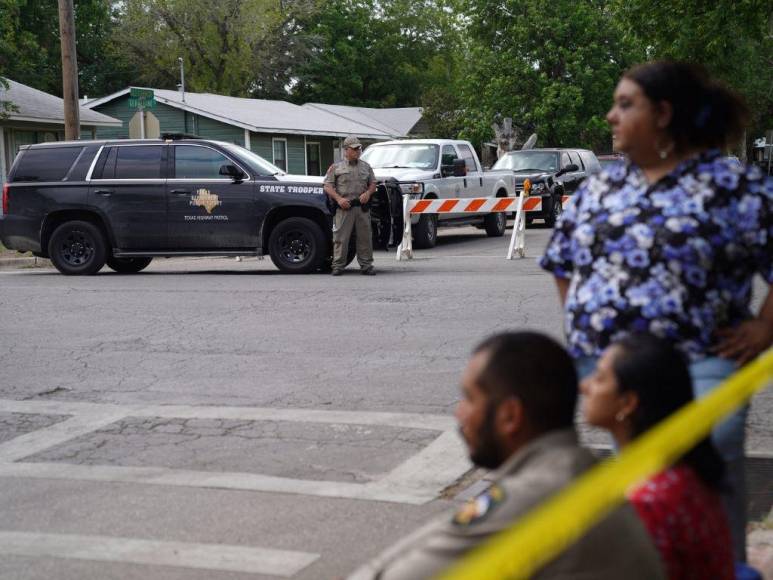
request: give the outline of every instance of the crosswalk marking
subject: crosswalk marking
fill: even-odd
[[[7,412],[66,415],[71,413],[72,418],[0,444],[0,477],[63,479],[205,488],[217,488],[389,502],[419,505],[434,500],[443,489],[461,477],[470,467],[466,451],[457,433],[453,418],[441,415],[267,408],[166,405],[120,405],[67,402],[0,400],[0,408]],[[438,431],[438,438],[379,479],[365,483],[308,480],[278,477],[253,473],[201,471],[160,467],[141,467],[94,465],[75,465],[64,462],[24,462],[23,459],[71,439],[85,435],[126,417],[142,417],[239,420],[384,426]]]
[[[319,558],[319,554],[304,552],[228,545],[165,541],[86,535],[39,533],[0,530],[0,554],[35,557],[48,557],[120,563],[127,563],[261,574],[285,577],[290,577],[307,567]]]

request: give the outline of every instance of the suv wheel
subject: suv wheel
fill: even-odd
[[[413,244],[415,248],[422,249],[426,249],[434,247],[437,242],[437,226],[438,218],[436,214],[421,215],[417,225],[413,230]]]
[[[99,271],[105,263],[106,257],[106,243],[102,232],[99,227],[89,222],[83,221],[70,221],[60,225],[56,228],[51,237],[48,246],[49,257],[54,265],[63,275],[92,275]]]
[[[503,236],[506,230],[507,220],[507,214],[504,212],[498,212],[494,213],[491,213],[485,216],[483,223],[486,232],[489,237],[499,237]]]
[[[551,228],[554,227],[563,210],[562,207],[561,196],[557,196],[552,199],[551,209],[545,220],[546,225]]]
[[[309,273],[321,267],[325,258],[325,249],[329,247],[324,234],[318,223],[306,218],[297,217],[285,219],[273,229],[269,238],[269,251],[272,261],[283,273]]]
[[[106,265],[117,273],[137,273],[144,269],[151,263],[152,259],[151,257],[137,257],[119,258],[111,256],[106,257]]]

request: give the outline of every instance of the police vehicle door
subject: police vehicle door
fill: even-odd
[[[258,244],[258,231],[254,195],[254,183],[240,165],[212,147],[205,144],[173,144],[170,159],[170,177],[167,183],[169,248],[183,249],[231,248],[236,249],[256,248]],[[238,181],[220,173],[220,168],[227,165],[235,166],[244,171],[244,179]]]
[[[105,146],[90,173],[89,204],[98,209],[109,225],[114,237],[116,248],[125,250],[154,249],[165,246],[167,241],[165,183],[166,146],[159,144],[129,144]]]

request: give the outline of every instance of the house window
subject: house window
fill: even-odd
[[[307,164],[306,171],[307,175],[312,175],[317,176],[321,175],[320,148],[320,144],[315,142],[307,142],[306,147],[306,156]]]
[[[286,139],[273,138],[273,164],[275,165],[284,171],[287,171],[287,143]]]

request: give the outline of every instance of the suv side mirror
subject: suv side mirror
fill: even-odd
[[[566,173],[578,171],[580,167],[576,164],[573,163],[566,166],[556,173],[556,177],[557,177]]]
[[[226,164],[228,165],[222,165],[219,170],[219,174],[222,175],[231,177],[235,181],[239,181],[243,180],[245,176],[244,172],[234,165]]]

